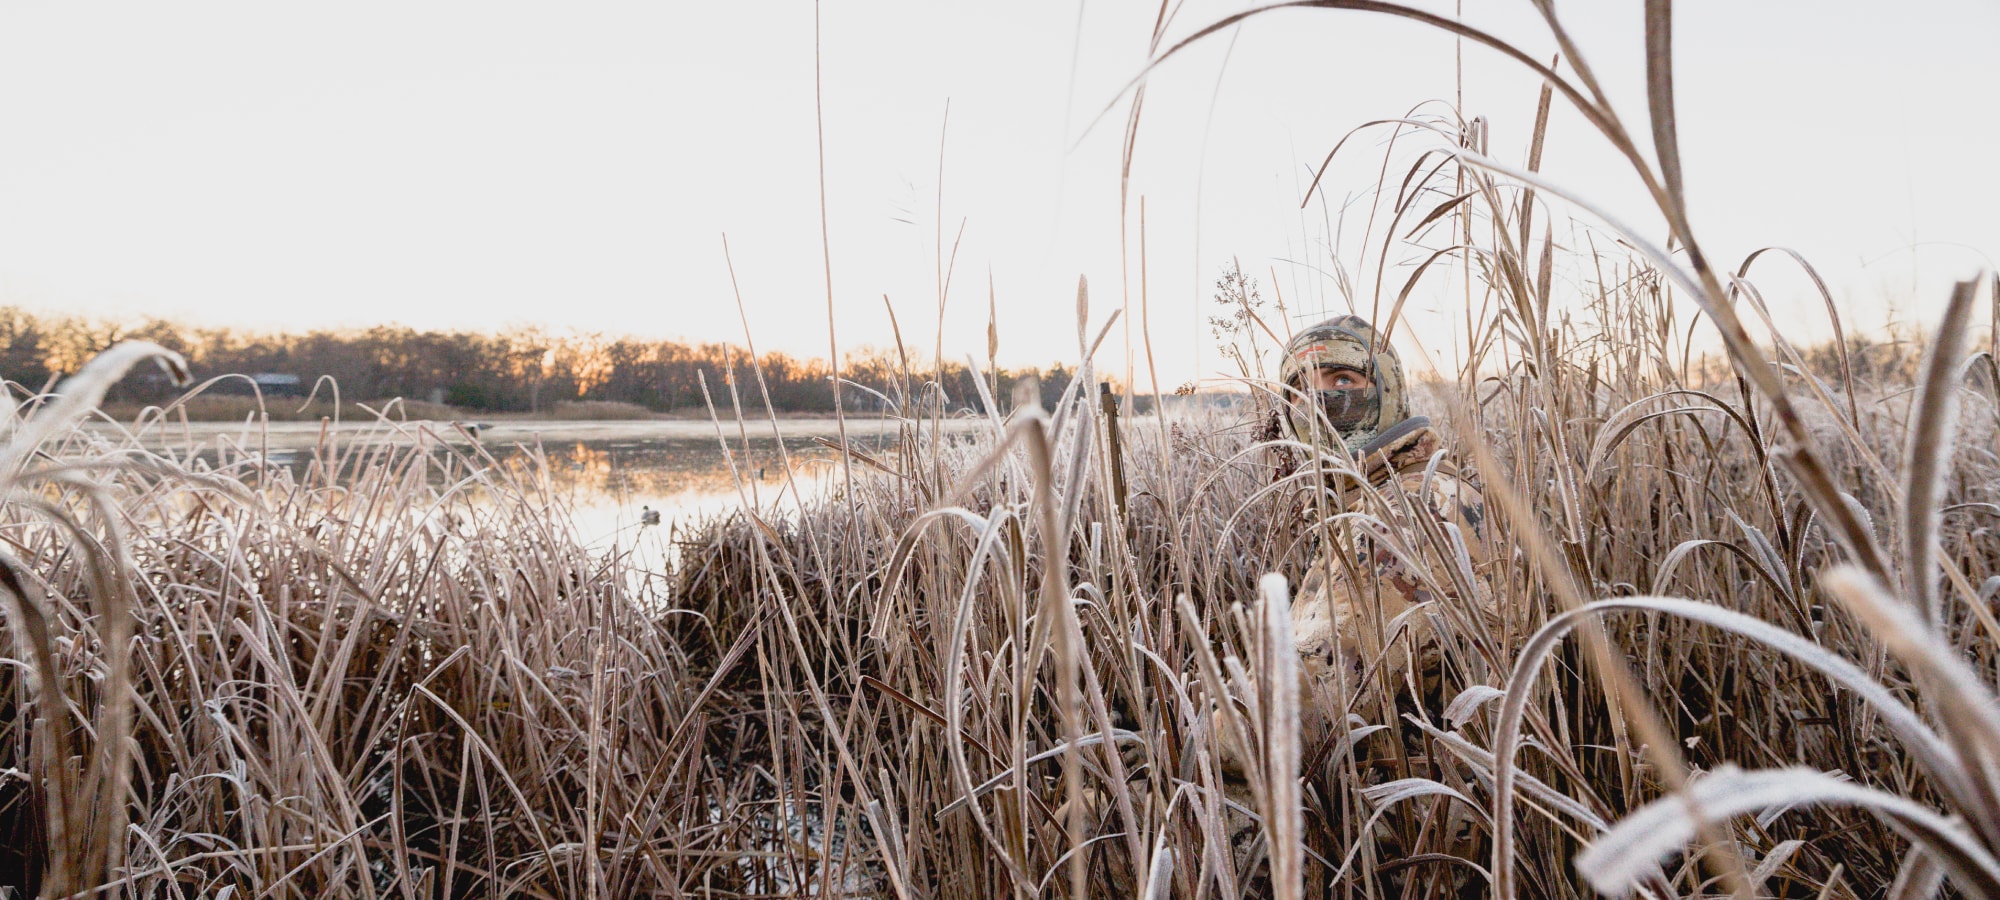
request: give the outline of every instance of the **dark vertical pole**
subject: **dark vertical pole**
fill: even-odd
[[[1119,410],[1117,398],[1108,382],[1100,382],[1100,406],[1105,420],[1113,491],[1121,527],[1130,527],[1127,511],[1127,491],[1122,454],[1122,444],[1119,426]]]

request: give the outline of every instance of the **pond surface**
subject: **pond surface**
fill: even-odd
[[[839,474],[838,454],[812,436],[787,436],[781,441],[768,434],[734,439],[726,457],[717,441],[680,438],[543,441],[539,447],[552,489],[572,508],[581,536],[595,548],[630,543],[642,532],[643,514],[649,509],[660,513],[660,530],[669,532],[746,505],[769,509],[796,488],[802,497],[811,498],[828,489]],[[488,443],[487,451],[503,462],[528,462],[533,448],[520,444],[499,448]],[[850,437],[850,444],[873,454],[893,445],[893,436]]]
[[[326,442],[348,448],[393,445],[481,460],[488,456],[501,467],[525,474],[541,459],[551,492],[570,511],[578,534],[593,550],[630,552],[632,562],[644,569],[662,569],[675,558],[672,536],[697,522],[750,504],[764,510],[795,510],[794,492],[808,500],[832,488],[842,474],[836,450],[840,425],[832,420],[780,420],[777,437],[769,422],[722,426],[730,449],[725,453],[713,423],[676,421],[594,422],[504,422],[468,429],[454,423],[424,422],[342,427],[339,441],[328,441],[317,423],[270,423],[259,430],[219,423],[168,426],[142,435],[148,444],[198,448],[194,456],[213,467],[257,456],[302,478]],[[848,421],[848,445],[874,455],[892,451],[900,437],[896,423],[879,420]],[[439,465],[430,468],[433,483],[442,483],[464,467]],[[648,510],[660,513],[658,525],[644,524]],[[961,430],[970,423],[946,422],[947,431]],[[343,469],[360,462],[350,457]]]

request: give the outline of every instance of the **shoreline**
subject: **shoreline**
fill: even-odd
[[[771,441],[771,420],[759,418],[741,422],[680,419],[606,420],[497,420],[477,423],[476,438],[454,422],[437,420],[343,421],[336,430],[331,423],[280,421],[252,424],[241,422],[152,422],[139,432],[126,423],[111,424],[100,420],[84,424],[83,430],[109,439],[136,438],[148,446],[181,445],[227,441],[237,446],[260,446],[276,449],[303,449],[319,444],[324,429],[345,444],[360,441],[412,444],[422,440],[507,445],[520,443],[637,440],[684,441],[716,440],[718,432],[734,443],[746,434],[753,440]],[[780,416],[776,423],[783,438],[839,438],[841,423],[833,417],[790,418]],[[844,425],[849,436],[877,437],[896,433],[907,424],[903,419],[849,417]],[[983,418],[944,419],[941,424],[947,433],[968,432],[990,422]],[[917,426],[927,430],[937,424],[928,420]]]

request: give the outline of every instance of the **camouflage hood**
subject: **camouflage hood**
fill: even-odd
[[[1288,344],[1279,374],[1287,393],[1286,425],[1296,439],[1327,452],[1338,452],[1343,441],[1349,453],[1356,452],[1410,417],[1403,371],[1395,351],[1379,338],[1374,328],[1359,316],[1345,315],[1321,322],[1296,334]],[[1363,400],[1373,407],[1372,413],[1365,408],[1351,420],[1336,425],[1322,412],[1321,395],[1346,392],[1315,392],[1309,388],[1308,375],[1321,366],[1347,367],[1366,374],[1375,385]]]

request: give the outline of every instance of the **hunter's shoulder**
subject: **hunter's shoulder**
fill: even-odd
[[[1399,473],[1399,483],[1403,492],[1442,521],[1454,523],[1471,535],[1484,533],[1485,509],[1482,493],[1465,472],[1453,466],[1441,464],[1435,467],[1422,467]]]

